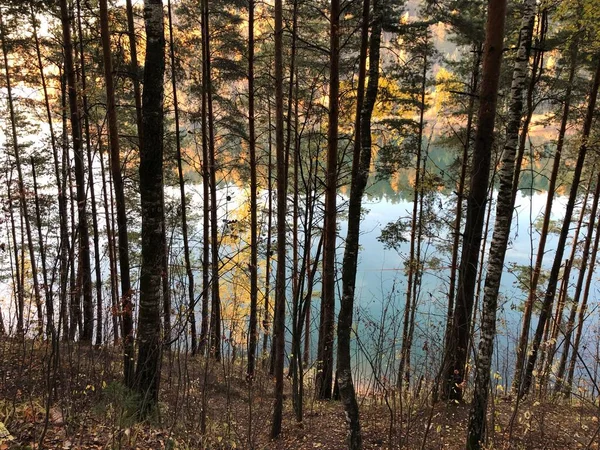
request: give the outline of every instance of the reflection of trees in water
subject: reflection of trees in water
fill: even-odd
[[[555,145],[551,135],[545,133],[530,138],[530,148],[526,150],[526,154],[520,176],[520,189],[523,195],[530,196],[534,193],[547,192],[552,166]],[[410,167],[400,168],[394,175],[384,178],[372,173],[366,195],[372,200],[384,200],[394,204],[403,201],[412,201],[413,196],[414,168]],[[430,148],[427,162],[428,166],[427,173],[432,180],[439,181],[437,191],[445,195],[450,195],[454,192],[457,178],[457,154],[454,149],[433,143]],[[572,179],[571,168],[568,164],[564,164],[558,177],[562,182],[562,188],[556,191],[559,196],[566,195]]]

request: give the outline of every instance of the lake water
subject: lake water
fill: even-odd
[[[361,223],[361,247],[356,284],[355,339],[354,343],[356,371],[357,378],[370,378],[375,371],[381,379],[394,379],[401,340],[403,311],[406,295],[406,280],[404,265],[409,253],[409,242],[403,243],[395,249],[388,249],[378,239],[385,226],[401,217],[407,219],[411,216],[413,203],[399,195],[382,195],[366,197],[363,206],[365,211]],[[512,265],[529,266],[536,256],[539,233],[533,225],[542,218],[547,196],[546,192],[535,192],[531,195],[520,192],[517,198],[510,243],[506,254],[505,267],[501,285],[498,318],[498,332],[495,370],[499,371],[503,379],[508,380],[513,366],[515,341],[521,328],[521,306],[527,294],[519,288],[516,275],[508,270]],[[437,268],[425,270],[422,279],[417,311],[413,359],[414,372],[431,376],[441,354],[443,332],[445,324],[450,258],[449,252],[440,252],[435,245],[452,238],[444,232],[424,242],[422,252],[424,259],[435,257],[441,259]],[[226,187],[220,191],[221,206],[219,210],[223,221],[242,216],[247,212],[247,191],[236,187]],[[311,350],[315,358],[321,285],[317,282],[312,304]],[[337,268],[340,281],[344,239],[348,228],[345,216],[341,214],[339,222]],[[547,240],[544,268],[548,268],[552,265],[557,236],[553,233]],[[554,202],[552,220],[562,220],[567,199],[559,196]],[[453,198],[440,192],[434,201],[446,210],[452,207]],[[492,212],[487,242],[488,248],[493,228],[494,216]],[[194,201],[201,199],[200,186],[193,196]],[[338,204],[343,205],[347,199],[340,194]],[[578,271],[572,270],[571,281],[573,284]],[[266,196],[262,196],[261,203],[266,204]],[[595,299],[597,289],[591,292]],[[534,318],[532,326],[538,321]]]
[[[400,218],[411,218],[413,204],[401,190],[392,188],[387,183],[385,188],[373,189],[363,202],[364,213],[361,223],[361,247],[356,284],[356,338],[354,343],[357,377],[374,374],[394,380],[401,338],[402,315],[406,296],[406,279],[404,265],[409,253],[409,242],[402,243],[395,249],[388,249],[378,239],[384,226]],[[541,219],[546,200],[546,192],[534,192],[531,196],[519,192],[501,287],[501,297],[499,305],[496,367],[507,380],[514,356],[514,344],[520,330],[521,314],[519,308],[526,295],[518,286],[516,276],[508,270],[512,264],[529,266],[537,253],[538,231],[529,225]],[[450,257],[449,251],[441,252],[435,245],[445,240],[450,242],[451,236],[442,231],[439,235],[425,239],[422,248],[423,258],[440,258],[436,269],[426,269],[423,274],[418,301],[413,358],[414,371],[430,372],[440,358],[446,312]],[[244,303],[247,299],[247,273],[226,268],[222,273],[222,295],[225,313],[238,318],[229,324],[236,323],[234,332],[243,334],[245,317]],[[223,186],[218,190],[220,231],[230,235],[234,234],[235,222],[248,217],[247,190],[232,186]],[[186,188],[191,200],[188,212],[192,225],[190,229],[190,245],[196,261],[196,287],[198,295],[201,289],[200,259],[202,251],[202,185],[190,184]],[[173,281],[185,283],[185,276],[181,274],[181,241],[176,223],[171,241]],[[320,286],[317,281],[312,302],[311,350],[314,358],[316,350]],[[5,283],[1,300],[5,324],[11,323],[8,316],[15,312],[9,285]],[[222,256],[227,257],[247,248],[247,240],[243,239],[224,241]],[[343,242],[347,229],[345,215],[341,214],[339,222],[338,256],[336,262],[340,279]],[[557,238],[553,233],[548,239],[543,267],[548,268],[552,264]],[[563,217],[567,197],[557,197],[554,203],[552,219],[559,220]],[[454,198],[444,193],[437,193],[434,202],[447,211],[451,209]],[[594,316],[599,285],[595,284],[591,293],[590,310]],[[186,302],[183,287],[174,298],[175,305]],[[178,189],[168,189],[167,193],[177,205]],[[266,237],[266,216],[262,211],[259,220],[263,222],[262,239]],[[108,257],[103,253],[103,272],[108,280]],[[577,275],[577,270],[571,270],[571,290]],[[587,325],[586,335],[596,332],[596,327]],[[105,283],[105,301],[109,299],[109,285]],[[494,218],[492,213],[488,235],[492,234]],[[338,204],[343,206],[347,199],[340,194]],[[260,203],[266,208],[267,200],[263,192]],[[137,280],[137,265],[131,274]],[[246,348],[239,337],[239,348]],[[259,276],[264,277],[264,264]],[[594,319],[589,322],[595,325],[598,321]],[[8,264],[8,257],[2,264]],[[240,280],[240,273],[246,280]],[[565,256],[570,252],[570,244]]]

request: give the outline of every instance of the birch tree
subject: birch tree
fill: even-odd
[[[519,167],[515,168],[515,160],[523,111],[523,93],[526,83],[535,14],[535,0],[525,0],[519,38],[519,43],[513,73],[506,140],[504,148],[498,195],[494,228],[491,244],[484,290],[481,338],[478,355],[474,397],[470,414],[468,448],[480,448],[485,431],[485,416],[487,409],[488,391],[494,339],[496,331],[496,314],[501,277],[504,269],[504,261],[510,235],[514,205],[513,184],[519,182]],[[503,33],[503,27],[498,26],[496,33]],[[498,40],[501,44],[502,35]]]

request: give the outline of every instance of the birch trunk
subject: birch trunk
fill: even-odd
[[[489,386],[494,339],[496,332],[496,314],[499,289],[504,266],[504,261],[510,235],[514,204],[512,193],[514,183],[518,183],[518,168],[515,169],[516,152],[519,141],[519,132],[523,110],[523,93],[527,76],[535,13],[535,0],[525,0],[519,40],[519,46],[513,71],[506,142],[500,175],[500,185],[497,198],[496,216],[490,249],[484,291],[481,333],[476,371],[475,391],[470,414],[468,432],[468,448],[479,449],[485,436],[485,428]],[[502,33],[503,27],[498,32]]]

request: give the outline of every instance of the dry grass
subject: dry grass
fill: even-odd
[[[290,396],[286,396],[283,434],[276,442],[269,439],[273,382],[262,370],[251,385],[245,381],[243,362],[216,363],[174,352],[165,353],[163,364],[159,412],[149,422],[137,423],[135,416],[136,399],[120,383],[121,358],[117,348],[96,349],[78,344],[61,344],[59,364],[53,368],[50,348],[47,343],[5,339],[0,344],[0,422],[4,423],[14,439],[0,444],[0,449],[16,448],[81,449],[217,449],[244,448],[267,449],[345,449],[345,422],[341,405],[337,402],[316,402],[306,397],[303,423],[295,422]],[[509,440],[509,424],[514,405],[509,401],[498,400],[488,418],[490,425],[488,449],[599,449],[598,423],[599,409],[592,405],[580,403],[526,402],[521,405]],[[365,449],[395,448],[418,449],[463,449],[465,440],[469,405],[437,404],[433,410],[426,404],[397,399],[391,410],[381,399],[365,399],[362,403],[361,414]],[[55,386],[51,408],[47,408],[48,383]],[[206,413],[206,432],[201,429],[203,408]],[[431,421],[424,447],[422,447],[430,416]],[[42,447],[40,441],[45,426],[46,430]]]

